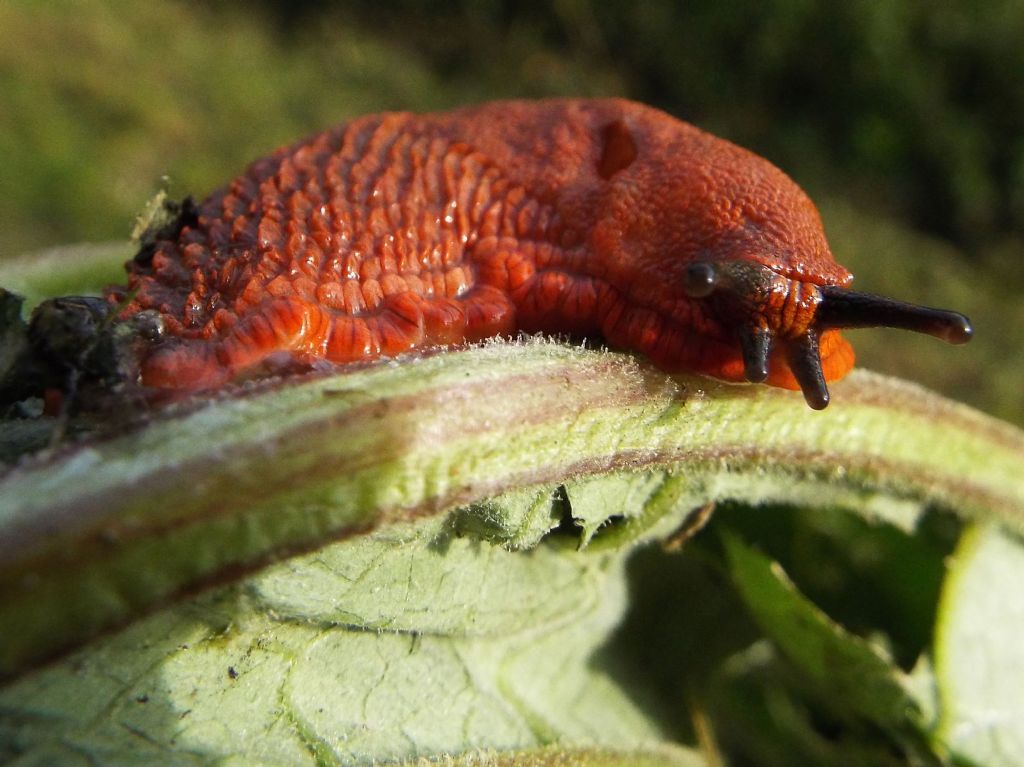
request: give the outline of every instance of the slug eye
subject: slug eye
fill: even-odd
[[[683,290],[688,297],[697,299],[706,297],[712,293],[716,287],[717,277],[714,267],[710,263],[704,262],[694,262],[688,266],[684,275]]]

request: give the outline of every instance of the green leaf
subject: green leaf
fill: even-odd
[[[122,283],[124,279],[124,264],[134,254],[135,246],[128,242],[111,242],[107,243],[87,243],[58,247],[27,254],[0,262],[0,286],[24,297],[29,310],[44,298],[70,294],[99,294],[105,286]]]
[[[1019,538],[992,524],[980,524],[967,531],[954,555],[940,605],[935,652],[936,674],[939,682],[940,714],[937,736],[956,756],[990,766],[1021,765],[1024,751],[1024,663],[1021,650],[1024,625],[1024,546]]]
[[[908,694],[906,680],[881,648],[850,633],[833,621],[798,591],[778,564],[732,535],[725,535],[725,545],[731,574],[752,615],[790,661],[800,668],[816,686],[827,691],[837,709],[851,711],[886,727],[918,720],[915,700]]]

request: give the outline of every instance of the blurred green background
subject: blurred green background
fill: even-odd
[[[3,0],[0,17],[0,258],[13,257],[62,243],[124,239],[137,212],[168,177],[172,196],[205,195],[266,151],[354,115],[390,109],[429,110],[493,98],[624,95],[656,105],[766,156],[793,176],[819,204],[837,258],[855,272],[859,289],[963,310],[976,322],[976,342],[959,350],[893,330],[852,333],[863,365],[920,381],[1019,424],[1024,421],[1024,138],[1024,3],[1008,0],[946,2],[850,0],[840,4],[796,0],[682,1],[560,0],[550,3],[491,0],[374,2],[313,0],[134,3],[127,0]]]

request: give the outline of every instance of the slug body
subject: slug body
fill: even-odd
[[[111,302],[131,297],[123,313],[159,312],[167,333],[142,362],[142,384],[158,388],[211,388],[281,357],[300,363],[364,361],[426,346],[457,344],[521,330],[603,337],[611,346],[641,352],[667,372],[696,371],[730,381],[761,381],[802,391],[813,408],[828,403],[826,383],[849,372],[855,355],[836,328],[879,323],[913,328],[958,342],[971,332],[964,317],[846,291],[852,275],[833,260],[814,204],[785,174],[760,157],[652,108],[622,99],[492,103],[434,115],[395,113],[362,117],[257,161],[129,263],[129,287],[108,292]]]

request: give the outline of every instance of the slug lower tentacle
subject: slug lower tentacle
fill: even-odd
[[[773,342],[771,333],[765,328],[761,327],[740,328],[738,335],[744,364],[744,374],[747,381],[753,383],[762,383],[768,378],[769,372],[768,363]]]
[[[140,254],[128,264],[129,285],[107,291],[125,318],[147,311],[159,317],[166,331],[141,362],[140,381],[148,387],[192,390],[211,388],[259,370],[283,356],[297,365],[370,359],[420,347],[455,344],[518,331],[600,336],[613,346],[645,354],[662,368],[801,389],[812,408],[828,402],[827,381],[839,379],[853,366],[853,352],[837,329],[879,324],[919,330],[956,342],[968,339],[969,326],[963,316],[848,292],[851,275],[832,258],[815,206],[790,178],[762,158],[649,107],[619,99],[498,102],[431,115],[396,113],[365,116],[265,157],[202,203],[183,205],[176,220],[146,234]]]
[[[787,340],[785,347],[788,364],[798,383],[808,405],[815,410],[821,410],[828,405],[830,398],[822,366],[818,332],[814,327],[807,329],[803,335]]]

